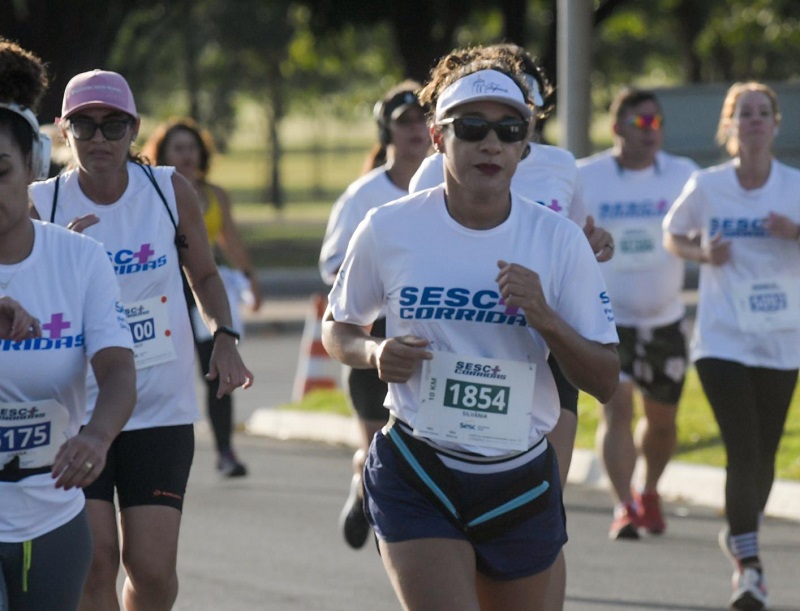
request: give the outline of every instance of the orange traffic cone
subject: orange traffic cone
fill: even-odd
[[[327,354],[322,344],[321,337],[321,323],[327,304],[327,296],[316,292],[312,297],[307,314],[303,334],[301,340],[300,351],[297,370],[294,383],[292,401],[299,402],[310,390],[321,389],[332,389],[340,386],[339,380],[341,376],[341,365]]]

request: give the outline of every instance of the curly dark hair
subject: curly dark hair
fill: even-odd
[[[0,38],[0,101],[7,103],[15,103],[21,106],[36,111],[40,102],[49,83],[47,72],[42,60],[31,52],[24,49],[14,42]]]
[[[24,49],[14,42],[0,37],[0,103],[15,104],[21,107],[36,111],[49,82],[46,69],[41,59],[31,52]],[[33,143],[31,126],[25,118],[18,113],[8,109],[0,108],[0,127],[8,126],[15,141],[25,156],[31,151]]]
[[[429,106],[431,116],[435,109],[436,103],[440,95],[450,84],[467,75],[485,69],[497,70],[511,77],[520,88],[532,107],[534,106],[530,89],[524,78],[529,73],[537,82],[542,98],[546,101],[552,93],[553,89],[543,71],[534,58],[519,46],[510,44],[498,44],[489,46],[477,46],[455,49],[441,59],[431,71],[429,79],[418,95],[421,102]],[[544,118],[551,108],[545,103],[545,107],[535,107],[535,113],[538,118]]]

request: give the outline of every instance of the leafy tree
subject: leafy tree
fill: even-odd
[[[156,2],[143,0],[84,0],[78,5],[68,0],[5,0],[0,6],[0,36],[13,40],[40,56],[47,63],[51,77],[51,87],[43,99],[40,114],[44,121],[50,121],[60,113],[63,92],[69,79],[77,73],[96,68],[106,68],[109,53],[115,42],[119,26],[133,11]]]

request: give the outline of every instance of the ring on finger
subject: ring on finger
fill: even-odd
[[[93,468],[93,463],[89,461],[88,461],[84,463],[84,467],[87,471],[91,471]]]

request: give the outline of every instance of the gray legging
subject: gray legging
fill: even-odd
[[[774,479],[775,460],[798,375],[798,370],[780,370],[748,366],[732,361],[704,357],[695,363],[697,372],[718,424],[727,454],[727,475],[725,488],[726,514],[732,536],[757,531],[759,514],[764,510]]]
[[[91,534],[85,510],[82,510],[77,516],[64,525],[33,540],[27,558],[30,563],[27,574],[24,568],[26,561],[25,544],[0,542],[0,611],[73,611],[77,609],[85,581],[90,567],[92,551]]]

